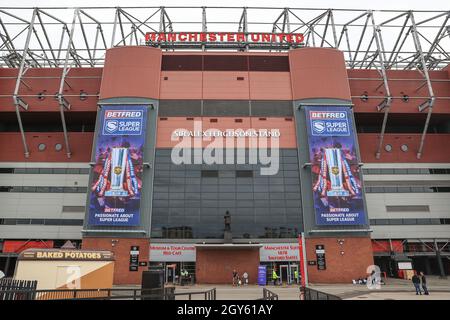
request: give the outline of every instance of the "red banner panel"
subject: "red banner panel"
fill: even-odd
[[[27,249],[32,248],[53,248],[54,244],[55,243],[51,240],[47,241],[5,241],[3,247],[3,252],[6,253],[19,253]]]
[[[390,252],[390,246],[389,241],[372,241],[373,252]],[[399,253],[403,252],[403,246],[402,241],[398,240],[392,240],[392,245],[393,251]]]

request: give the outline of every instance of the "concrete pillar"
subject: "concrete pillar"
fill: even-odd
[[[440,250],[438,246],[437,241],[435,238],[434,241],[436,257],[439,269],[440,277],[445,279],[446,277],[446,276],[443,264],[442,259],[440,252]]]

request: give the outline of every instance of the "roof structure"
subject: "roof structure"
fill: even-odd
[[[10,8],[0,8],[0,67],[19,67],[23,59],[28,67],[63,67],[66,63],[78,67],[88,67],[103,66],[106,48],[127,45],[146,45],[145,34],[149,32],[241,32],[245,34],[254,33],[301,33],[305,36],[302,46],[336,48],[344,52],[348,68],[378,68],[382,66],[387,69],[441,69],[450,63],[450,11],[407,11],[289,8],[247,7],[112,7],[48,8]],[[235,43],[213,42],[190,42],[185,43],[175,42],[157,44],[164,50],[179,50],[286,51],[293,45],[287,42],[265,43],[243,42]]]

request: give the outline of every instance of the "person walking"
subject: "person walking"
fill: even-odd
[[[274,285],[277,285],[278,280],[278,276],[276,272],[276,269],[274,268],[272,273],[272,277]]]
[[[426,278],[423,272],[421,271],[420,273],[421,285],[425,295],[429,295],[429,293],[427,287]]]
[[[294,272],[294,279],[297,285],[298,283],[299,285],[298,272],[296,269]]]
[[[412,281],[414,285],[416,291],[416,295],[422,295],[421,289],[420,286],[420,279],[416,272],[412,277]]]
[[[238,275],[236,270],[234,268],[232,275],[232,285],[235,286],[236,286],[237,282]]]

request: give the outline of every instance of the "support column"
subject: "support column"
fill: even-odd
[[[10,264],[10,260],[11,258],[9,254],[6,258],[5,271],[4,269],[5,277],[8,277],[9,276],[9,272],[8,272]]]
[[[441,253],[440,255],[440,250],[438,246],[437,241],[435,238],[434,241],[436,257],[439,269],[440,277],[441,278],[445,279],[446,277],[446,276],[442,260]]]

